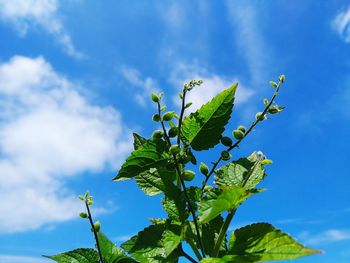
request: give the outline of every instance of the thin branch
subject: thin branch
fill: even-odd
[[[194,209],[193,208],[188,195],[186,186],[180,169],[180,166],[175,154],[172,154],[175,163],[175,167],[181,183],[185,196],[186,201],[191,214],[193,218],[193,221],[195,226],[198,243],[200,247],[202,254],[203,257],[205,257],[205,252],[204,247],[202,243],[201,237],[197,220]],[[167,134],[163,120],[161,120],[161,124],[164,134],[164,135],[169,146],[170,148],[171,144],[171,143],[170,139]],[[158,101],[158,113],[160,117],[161,115],[160,104]]]
[[[92,217],[89,206],[87,202],[87,200],[85,200],[85,203],[88,214],[88,218],[93,232],[94,233],[94,237],[96,242],[96,245],[98,252],[100,260],[101,263],[104,263],[100,247],[98,236],[96,231],[94,225]]]
[[[229,151],[229,152],[235,148],[237,148],[243,139],[245,139],[248,134],[250,134],[250,133],[261,120],[260,119],[256,119],[250,126],[245,133],[243,138],[237,141],[226,150]],[[206,177],[204,182],[203,182],[201,190],[202,192],[202,196],[203,198],[204,190],[204,189],[211,176],[215,171],[216,168],[221,161],[222,159],[221,155],[215,163],[214,162],[212,168]],[[276,97],[283,82],[281,81],[280,80],[273,95],[270,100],[270,102],[266,106],[264,110],[261,114],[262,119],[266,114],[273,103]]]
[[[189,255],[183,250],[182,244],[180,244],[179,247],[181,254],[191,262],[194,263],[199,263]]]

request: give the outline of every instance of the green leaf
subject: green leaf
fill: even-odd
[[[201,228],[201,236],[202,238],[205,251],[209,256],[212,256],[213,250],[219,234],[221,228],[224,222],[223,217],[219,215],[208,223],[202,225]],[[222,252],[219,254],[227,252],[226,251],[225,246],[222,246],[220,250]]]
[[[241,263],[249,263],[258,262],[260,261],[256,261],[260,258],[253,255],[249,256],[228,255],[227,255],[220,258],[206,258],[202,260],[201,259],[201,263]]]
[[[202,223],[206,223],[213,219],[225,211],[235,209],[240,203],[244,201],[247,196],[246,191],[240,187],[226,186],[221,188],[214,188],[207,191],[204,197],[200,203],[199,212],[199,221]]]
[[[171,219],[178,222],[184,222],[188,217],[190,213],[188,210],[186,210],[187,205],[185,195],[183,191],[181,193],[178,189],[177,191],[173,191],[174,195],[169,195],[163,198],[162,200],[162,204],[164,209],[167,213],[170,219]],[[191,186],[186,189],[187,193],[193,209],[196,212],[198,208],[198,203],[200,199],[201,195],[201,189],[197,187]]]
[[[290,260],[314,254],[320,253],[319,251],[308,248],[295,241],[291,236],[275,228],[271,224],[265,223],[258,223],[246,226],[237,230],[232,233],[229,239],[229,251],[228,253],[233,255],[250,258],[255,258],[253,262],[262,262],[278,260]]]
[[[49,256],[43,256],[55,261],[59,263],[99,263],[99,258],[98,254],[95,250],[86,248],[79,248],[81,249],[76,249],[71,251],[62,253],[57,255]]]
[[[113,242],[111,242],[100,230],[98,233],[98,237],[101,250],[105,263],[136,263],[136,261],[125,254],[123,250],[115,246]]]
[[[242,158],[236,161],[234,161],[228,164],[216,171],[215,184],[219,186],[232,186],[243,187],[246,189],[253,189],[260,181],[264,179],[266,175],[264,170],[264,166],[261,164],[262,158],[259,158],[258,154],[255,152],[246,158]]]
[[[152,141],[148,141],[144,144],[132,152],[130,156],[126,160],[126,161],[122,166],[117,176],[113,180],[117,181],[129,179],[134,177],[144,172],[149,170],[151,168],[164,167],[168,158],[168,154],[166,152],[166,146],[165,141],[159,140],[156,142]]]
[[[215,96],[211,101],[203,105],[200,109],[186,117],[183,122],[181,134],[184,139],[191,145],[193,149],[199,151],[211,148],[218,144],[227,123],[229,121],[232,110],[236,88],[238,84],[237,83]]]
[[[163,167],[159,167],[158,169],[154,168],[151,168],[141,173],[134,177],[135,180],[141,190],[146,194],[151,196],[163,193],[170,195],[175,191],[176,191],[176,187],[173,183],[176,177],[176,171],[168,171]]]
[[[178,226],[171,225],[167,223],[158,223],[158,224],[149,226],[127,241],[122,244],[122,248],[129,253],[136,259],[142,263],[153,263],[172,262],[176,262],[176,258],[180,255],[178,255],[177,247],[181,240],[178,236],[181,234],[176,232],[178,232]]]
[[[134,143],[133,141],[134,150],[136,150],[142,146],[147,143],[147,139],[141,136],[136,133],[133,133]]]

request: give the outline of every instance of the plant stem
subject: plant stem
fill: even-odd
[[[257,119],[250,125],[250,126],[245,133],[243,138],[239,140],[238,140],[232,145],[228,147],[227,151],[231,152],[230,151],[235,148],[238,147],[241,142],[255,127],[261,120]],[[207,183],[211,176],[215,171],[216,168],[221,161],[222,159],[221,155],[215,163],[214,163],[212,168],[206,177],[201,189],[202,193],[202,197],[203,197],[204,189],[207,184]],[[265,108],[261,115],[263,117],[265,116],[268,111],[268,110],[273,103],[279,91],[282,84],[282,81],[279,81],[275,91],[268,104]]]
[[[201,249],[202,255],[204,258],[205,256],[205,252],[204,247],[202,243],[201,237],[197,220],[194,209],[193,208],[188,195],[186,186],[181,172],[180,165],[177,159],[175,154],[172,154],[174,160],[177,173],[180,180],[188,207],[193,218],[193,221],[195,226],[198,243]],[[167,134],[163,120],[161,120],[161,124],[164,134],[166,140],[170,148],[171,144],[171,143],[170,139]],[[159,116],[161,116],[160,105],[159,101],[158,103],[158,112]]]
[[[237,209],[235,208],[230,211],[225,220],[225,221],[220,230],[218,238],[214,246],[213,255],[213,257],[217,257],[219,253],[220,247],[223,241],[228,229],[231,222],[235,214]],[[260,160],[257,160],[254,164],[250,169],[247,175],[242,184],[242,188],[244,188],[246,185],[249,179],[253,173],[260,163]]]
[[[225,237],[226,233],[233,218],[236,211],[236,209],[234,209],[230,211],[225,220],[220,230],[218,238],[214,246],[213,253],[213,257],[217,257],[219,253],[221,245]]]
[[[101,251],[99,242],[97,233],[95,229],[91,213],[89,206],[86,200],[85,199],[85,203],[88,214],[88,218],[93,232],[94,233],[94,237],[96,242],[96,245],[98,252],[100,260],[98,260],[102,263],[104,263]]]
[[[184,114],[185,108],[185,98],[187,89],[185,87],[183,90],[182,99],[182,103],[181,110],[179,118],[178,129],[177,144],[180,145],[182,122]]]
[[[199,251],[194,243],[192,239],[187,239],[189,240],[186,240],[188,244],[189,244],[196,256],[199,261],[202,259],[202,256],[201,256]]]
[[[180,244],[179,247],[181,254],[191,262],[194,263],[199,263],[189,255],[183,250],[182,244]]]

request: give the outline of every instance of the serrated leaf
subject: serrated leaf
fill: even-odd
[[[176,262],[176,258],[178,257],[178,251],[174,249],[177,247],[176,243],[181,241],[174,237],[174,233],[176,234],[173,227],[169,229],[169,225],[166,223],[158,223],[158,224],[150,226],[141,231],[130,239],[122,244],[121,247],[130,254],[137,260],[143,263],[153,263],[172,262]],[[167,233],[167,231],[173,231],[173,233]]]
[[[141,173],[134,177],[135,180],[141,190],[146,194],[151,196],[156,195],[161,193],[165,193],[167,195],[173,194],[173,192],[177,189],[173,183],[176,177],[176,171],[168,171],[163,167],[159,167],[158,169],[154,168],[151,168]]]
[[[234,209],[243,201],[244,201],[246,197],[246,191],[240,187],[227,186],[220,188],[214,188],[209,190],[201,201],[199,207],[199,221],[202,223],[206,223],[213,219],[222,213],[222,212]]]
[[[264,170],[264,166],[261,163],[261,159],[259,159],[256,152],[255,152],[246,158],[241,158],[226,165],[216,171],[216,175],[214,181],[216,185],[221,186],[232,186],[243,187],[247,189],[253,189],[260,181],[264,179],[266,175]]]
[[[219,215],[208,223],[201,226],[201,236],[202,238],[205,251],[209,256],[212,256],[213,250],[219,234],[221,228],[224,222],[223,217]],[[225,246],[222,246],[219,254],[224,253],[225,253]]]
[[[142,145],[146,144],[148,140],[145,138],[141,136],[136,133],[133,133],[134,143],[133,141],[134,150],[136,150],[142,146]]]
[[[44,256],[57,262],[58,263],[99,263],[99,258],[98,254],[95,250],[86,248],[79,248],[81,249],[77,249],[59,254],[58,255],[48,256]]]
[[[102,255],[103,255],[104,261],[106,263],[136,263],[136,261],[125,254],[123,250],[115,246],[115,244],[111,241],[100,231],[98,233],[98,237]]]
[[[253,256],[255,255],[245,256],[231,255],[227,255],[220,258],[206,258],[202,260],[201,259],[201,263],[249,263],[258,262],[259,257]]]
[[[187,205],[185,196],[184,192],[177,191],[173,191],[174,195],[171,196],[169,195],[163,198],[162,201],[163,208],[167,213],[170,219],[180,222],[184,222],[188,217],[190,212],[186,210]],[[194,211],[195,212],[197,211],[198,207],[198,203],[200,199],[201,195],[201,190],[197,187],[191,186],[186,189],[188,194],[189,200]]]
[[[168,154],[166,152],[166,145],[164,141],[160,140],[156,142],[152,141],[148,141],[144,144],[132,152],[130,156],[126,160],[119,171],[118,175],[112,180],[116,180],[114,181],[124,180],[132,178],[144,172],[149,170],[151,168],[164,167],[168,158]]]
[[[218,94],[209,102],[203,105],[200,109],[186,117],[183,122],[181,134],[184,139],[191,145],[193,149],[199,151],[211,148],[218,144],[227,123],[229,121],[232,110],[236,88],[238,84],[234,84],[234,85]]]
[[[278,260],[290,260],[314,254],[320,253],[319,251],[308,248],[297,242],[289,235],[275,228],[271,224],[265,223],[257,223],[255,224],[249,225],[242,228],[238,229],[232,233],[229,239],[229,254],[248,257],[254,257],[256,258],[254,262],[262,262]]]

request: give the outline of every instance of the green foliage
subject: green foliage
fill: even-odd
[[[272,162],[259,151],[253,152],[250,156],[232,160],[232,150],[236,149],[261,121],[282,111],[284,107],[277,105],[275,99],[285,78],[282,74],[278,83],[271,81],[274,92],[270,99],[264,99],[264,109],[257,113],[252,123],[247,128],[241,125],[232,131],[232,139],[223,134],[232,112],[237,84],[223,91],[196,111],[185,117],[185,110],[191,106],[191,102],[186,102],[186,94],[201,85],[203,81],[195,80],[186,83],[179,95],[182,107],[178,116],[174,111],[166,111],[166,105],[162,105],[162,94],[152,94],[151,98],[158,108],[152,119],[161,127],[153,132],[151,138],[146,138],[134,133],[134,149],[119,171],[114,181],[133,179],[141,190],[148,196],[162,195],[162,206],[168,218],[151,219],[152,224],[125,242],[118,248],[102,233],[100,222],[93,220],[90,210],[93,201],[88,192],[79,198],[85,203],[86,212],[80,212],[80,217],[89,222],[95,241],[95,249],[79,249],[47,257],[60,263],[164,263],[177,263],[180,257],[186,258],[189,262],[216,263],[240,262],[247,263],[294,259],[320,252],[301,245],[291,237],[267,223],[258,223],[234,230],[228,239],[228,229],[240,205],[251,195],[262,192],[257,186],[266,176],[265,167]],[[197,159],[193,151],[203,151],[215,146],[220,143],[219,155],[210,167],[201,161],[197,166]],[[186,186],[188,180],[195,182],[199,178],[205,178],[200,186]],[[192,248],[192,253],[185,252],[185,248]],[[213,184],[209,181],[215,175]],[[195,178],[195,170],[200,172]],[[220,167],[222,161],[228,162]],[[189,246],[183,247],[185,241]]]
[[[182,133],[186,141],[191,145],[193,149],[198,151],[202,150],[206,150],[215,146],[219,142],[226,125],[229,120],[232,111],[235,93],[238,84],[234,84],[233,86],[225,90],[216,96],[209,102],[201,107],[198,111],[192,113],[183,120]]]
[[[52,256],[44,256],[51,259],[59,263],[97,263],[99,262],[99,258],[98,254],[95,250],[86,248],[79,248],[81,249],[77,249],[67,252]]]

